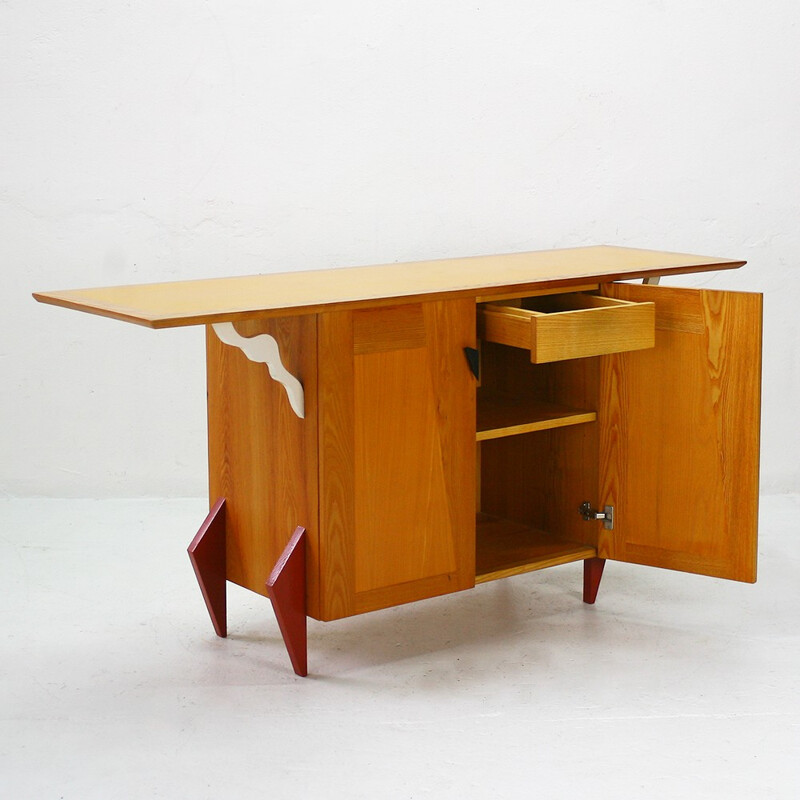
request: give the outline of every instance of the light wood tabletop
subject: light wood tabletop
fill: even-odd
[[[38,301],[156,328],[162,328],[338,310],[428,300],[472,296],[481,300],[494,300],[509,292],[525,293],[561,287],[574,289],[591,279],[605,281],[741,267],[744,261],[668,252],[601,245],[567,249],[434,260],[380,265],[135,285],[33,293]]]

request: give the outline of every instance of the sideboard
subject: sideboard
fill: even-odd
[[[270,597],[296,673],[307,674],[306,619],[331,620],[474,587],[478,583],[575,561],[584,562],[584,601],[594,603],[605,561],[610,559],[748,582],[756,579],[762,295],[658,285],[660,276],[739,268],[743,261],[620,247],[591,247],[326,270],[38,293],[36,300],[155,328],[203,324],[206,330],[210,511],[188,549],[216,634],[226,636],[226,581]]]

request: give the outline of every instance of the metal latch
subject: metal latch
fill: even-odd
[[[579,512],[584,520],[588,521],[595,520],[602,520],[604,529],[609,530],[613,530],[614,524],[614,507],[608,505],[604,507],[604,511],[600,512],[593,509],[590,501],[585,501],[579,508]]]

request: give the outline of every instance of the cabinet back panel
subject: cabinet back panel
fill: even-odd
[[[595,546],[597,542],[597,525],[584,522],[578,513],[578,506],[585,500],[597,502],[598,472],[598,434],[595,422],[485,441],[479,444],[480,472],[480,510],[484,513],[523,523],[573,541]],[[544,364],[531,364],[527,353],[515,348],[484,342],[482,346],[481,379],[482,390],[508,393],[517,398],[527,398],[566,405],[576,409],[595,410],[597,402],[599,373],[599,358],[589,358]]]

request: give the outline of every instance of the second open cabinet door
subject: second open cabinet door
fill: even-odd
[[[601,531],[597,552],[600,557],[749,582],[756,579],[762,297],[758,294],[699,290],[627,284],[606,284],[603,293],[624,300],[656,303],[656,341],[653,349],[609,355],[601,357],[598,406],[600,505],[614,505],[614,529]]]

